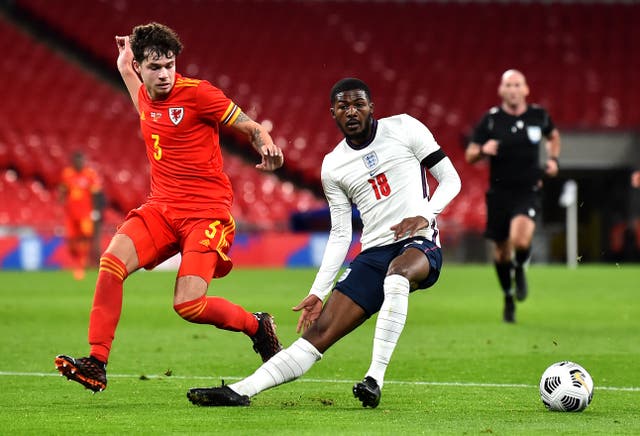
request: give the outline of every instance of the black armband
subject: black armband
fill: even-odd
[[[547,158],[550,160],[552,160],[556,162],[556,164],[559,164],[559,158],[555,156],[551,156]]]
[[[442,149],[439,149],[434,152],[430,154],[422,160],[421,164],[422,166],[427,168],[431,168],[441,161],[443,159],[447,156],[446,155]]]

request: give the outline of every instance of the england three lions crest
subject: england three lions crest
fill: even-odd
[[[373,152],[369,153],[362,157],[363,160],[366,167],[369,171],[373,171],[378,165],[379,161],[377,155],[374,150]]]
[[[168,109],[169,115],[169,117],[171,121],[174,125],[178,125],[182,120],[184,115],[184,108],[182,107],[173,107]]]

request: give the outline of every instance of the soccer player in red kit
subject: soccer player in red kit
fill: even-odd
[[[89,256],[91,242],[94,232],[94,222],[92,214],[96,211],[97,201],[96,196],[101,192],[101,185],[98,175],[92,168],[85,166],[84,156],[81,152],[77,151],[71,155],[72,165],[64,168],[61,175],[61,179],[59,187],[61,200],[64,204],[65,220],[65,231],[69,252],[73,261],[73,274],[75,279],[80,280],[84,278]]]
[[[272,317],[264,312],[252,313],[222,298],[206,295],[210,279],[227,275],[232,267],[228,252],[234,238],[235,224],[230,212],[233,196],[229,179],[223,171],[219,137],[219,126],[226,126],[247,137],[263,160],[255,168],[271,171],[283,166],[284,156],[265,129],[242,112],[240,108],[221,91],[206,81],[183,77],[176,73],[176,59],[183,46],[172,29],[157,23],[135,26],[130,37],[115,37],[119,52],[117,65],[140,118],[141,130],[151,168],[151,194],[142,206],[130,212],[100,259],[100,266],[89,324],[90,355],[81,359],[59,354],[54,362],[61,374],[95,392],[106,389],[106,366],[122,306],[123,283],[127,276],[141,268],[150,269],[177,253],[182,255],[174,292],[174,309],[182,318],[193,323],[210,324],[222,329],[243,332],[252,339],[254,349],[265,362],[282,348],[276,334]]]

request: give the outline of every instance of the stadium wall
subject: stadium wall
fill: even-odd
[[[317,267],[320,263],[328,237],[328,233],[291,233],[268,232],[252,234],[237,234],[231,252],[231,256],[235,267]],[[0,269],[24,270],[61,269],[70,268],[72,264],[64,238],[57,236],[45,236],[32,234],[0,236]],[[360,249],[360,240],[354,240],[347,256],[346,262],[350,262]],[[180,260],[172,259],[163,265],[160,269],[176,269]],[[103,242],[104,247],[108,241],[107,237]]]

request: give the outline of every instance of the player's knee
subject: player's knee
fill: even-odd
[[[405,291],[405,279],[409,285],[409,289],[416,289],[419,283],[426,279],[429,276],[431,267],[425,257],[425,262],[419,265],[410,265],[402,264],[398,265],[392,264],[389,268],[385,280],[384,291],[386,295],[389,292],[396,292],[392,290],[397,288],[402,289],[403,294]],[[399,284],[391,287],[390,290],[385,281],[391,277],[396,277],[391,281]]]
[[[510,253],[500,253],[495,256],[495,259],[497,263],[507,263],[511,262],[512,254]]]
[[[388,271],[387,272],[387,277],[394,275],[398,275],[404,277],[408,279],[410,274],[410,268],[405,264],[398,264],[392,263],[389,267]]]
[[[128,277],[128,271],[125,263],[123,263],[121,259],[114,255],[106,251],[99,259],[99,271],[109,273],[123,281]]]
[[[384,295],[401,295],[408,296],[410,288],[410,282],[408,278],[402,275],[398,274],[388,274],[384,280]]]
[[[512,254],[511,251],[511,247],[509,246],[501,247],[503,246],[496,246],[494,253],[495,260],[499,263],[506,263],[511,261]]]
[[[515,251],[521,251],[528,250],[530,245],[530,240],[527,238],[516,238],[513,242],[513,246]]]
[[[207,302],[206,297],[202,295],[202,297],[192,300],[180,303],[174,303],[173,307],[175,311],[179,316],[188,321],[197,323],[200,315],[204,310],[206,306]]]

